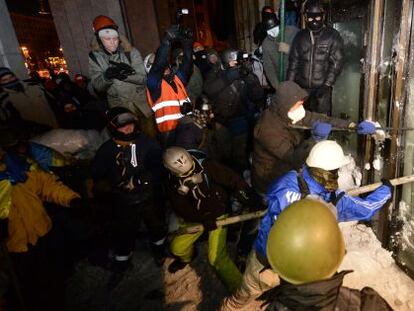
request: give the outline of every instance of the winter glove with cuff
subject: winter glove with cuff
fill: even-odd
[[[357,133],[360,135],[370,135],[375,134],[376,130],[376,126],[374,122],[366,120],[361,122],[360,122],[357,127]]]
[[[319,141],[326,140],[331,132],[332,128],[332,125],[328,123],[317,121],[313,124],[312,129],[312,137],[315,141]]]
[[[217,226],[215,218],[214,220],[207,220],[202,223],[205,230],[206,231],[212,231],[218,228],[217,227]]]
[[[163,40],[166,41],[170,42],[170,43],[179,39],[181,35],[180,29],[179,25],[172,25],[165,32]]]

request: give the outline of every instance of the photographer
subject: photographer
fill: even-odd
[[[221,56],[222,62],[221,66],[211,70],[207,76],[204,86],[204,91],[213,105],[213,110],[216,122],[224,127],[223,131],[230,131],[232,149],[230,161],[234,168],[241,171],[247,168],[247,139],[249,131],[249,117],[251,117],[256,106],[262,102],[264,98],[264,93],[256,76],[252,73],[250,60],[247,54],[244,54],[234,49],[228,49],[223,52]]]
[[[183,117],[182,109],[186,110],[186,106],[191,105],[185,86],[187,84],[192,67],[192,31],[179,24],[179,19],[177,16],[177,24],[168,28],[156,53],[154,61],[149,71],[147,79],[147,99],[155,114],[155,119],[160,136],[161,144],[165,147],[169,145],[174,141],[175,130],[179,119]],[[173,70],[168,61],[168,58],[172,43],[180,41],[183,51],[183,57],[182,62],[177,69]]]
[[[89,54],[89,74],[91,78],[90,85],[98,96],[107,100],[109,108],[120,106],[130,110],[139,116],[141,130],[150,137],[155,137],[156,133],[151,109],[148,106],[145,93],[146,75],[141,55],[137,49],[132,46],[126,38],[118,32],[118,27],[111,18],[102,15],[95,18],[93,22],[93,27],[95,34],[91,44],[91,51]]]

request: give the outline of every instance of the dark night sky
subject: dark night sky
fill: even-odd
[[[39,0],[6,0],[7,5],[10,12],[23,14],[26,15],[40,17],[51,18],[51,15],[44,15],[38,14],[39,8],[40,10]],[[47,0],[44,0],[45,9],[50,12],[50,10],[49,5]]]

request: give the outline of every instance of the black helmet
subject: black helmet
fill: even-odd
[[[137,132],[139,123],[136,115],[126,108],[122,107],[114,107],[107,111],[108,124],[107,125],[108,129],[114,138],[123,141],[131,141],[134,139]],[[133,132],[129,134],[125,134],[119,131],[118,129],[129,124],[134,124],[135,126]]]
[[[264,6],[262,9],[261,14],[262,22],[269,18],[274,17],[276,17],[276,15],[273,7],[271,6]]]
[[[265,25],[266,29],[267,30],[271,29],[277,26],[279,26],[280,23],[278,18],[277,18],[275,14],[274,16],[267,18],[263,21],[264,25]]]
[[[229,49],[224,50],[221,55],[222,65],[223,63],[224,68],[228,68],[229,66],[230,61],[235,60],[237,60],[238,55],[239,51],[238,50],[233,48],[229,48]]]

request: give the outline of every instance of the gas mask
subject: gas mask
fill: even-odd
[[[179,184],[180,184],[177,190],[180,195],[187,195],[190,190],[191,189],[198,188],[198,184],[201,184],[203,181],[203,174],[202,176],[203,171],[199,172],[201,173],[197,173],[188,177],[183,179],[179,179]]]
[[[306,110],[304,109],[303,105],[300,105],[299,107],[292,111],[289,111],[287,114],[288,117],[291,121],[292,119],[292,124],[295,124],[300,121],[304,118],[306,114]]]
[[[277,26],[272,28],[268,30],[267,29],[267,34],[272,37],[275,38],[278,36],[279,32],[279,26]]]
[[[322,13],[307,13],[306,16],[306,27],[312,31],[314,32],[318,32],[324,25],[324,14]]]

